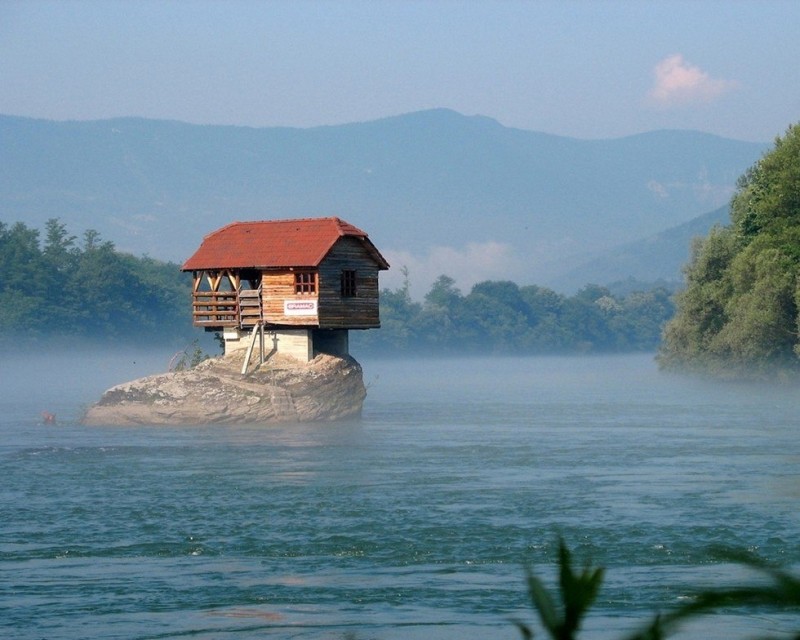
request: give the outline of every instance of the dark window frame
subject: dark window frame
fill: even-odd
[[[357,297],[357,274],[355,269],[344,269],[341,273],[341,284],[340,293],[343,298]]]

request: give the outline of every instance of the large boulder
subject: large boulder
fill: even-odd
[[[115,386],[107,390],[96,404],[90,406],[81,421],[90,425],[178,425],[194,424],[274,423],[339,420],[360,415],[366,393],[361,366],[354,358],[319,355],[306,364],[285,356],[273,355],[263,364],[249,367],[247,375],[241,375],[243,356],[242,352],[207,360],[191,369],[150,376]]]

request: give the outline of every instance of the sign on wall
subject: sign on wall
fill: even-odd
[[[312,316],[317,315],[317,299],[310,299],[308,300],[284,300],[284,315],[289,316]]]

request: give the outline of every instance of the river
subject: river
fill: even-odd
[[[719,553],[721,548],[747,552],[794,570],[800,565],[800,453],[798,392],[788,388],[711,383],[658,373],[651,356],[421,360],[363,360],[368,396],[360,422],[277,426],[83,427],[76,422],[82,408],[110,384],[165,368],[170,355],[129,353],[4,359],[0,367],[5,392],[0,405],[0,636],[17,639],[232,639],[279,638],[359,640],[520,638],[511,620],[535,621],[525,590],[525,566],[552,584],[558,536],[563,536],[579,561],[606,567],[606,579],[582,637],[612,640],[639,626],[655,612],[686,601],[695,587],[750,581],[751,574]],[[728,611],[693,623],[676,637],[711,639],[785,634],[800,627],[800,614]],[[41,424],[43,409],[57,414],[57,425]]]

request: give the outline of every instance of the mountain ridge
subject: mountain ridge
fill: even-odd
[[[557,278],[554,285],[559,289],[573,292],[588,283],[608,284],[625,280],[634,276],[644,283],[663,282],[677,286],[682,280],[682,268],[690,259],[692,239],[706,235],[714,225],[725,225],[729,223],[729,205],[725,205],[691,220],[643,239],[617,247],[606,253],[582,264]]]
[[[122,249],[179,262],[194,249],[205,234],[233,220],[337,215],[366,230],[380,248],[401,260],[410,255],[421,280],[436,278],[448,265],[433,258],[445,247],[453,257],[450,275],[461,281],[502,277],[547,283],[594,256],[688,221],[727,202],[739,175],[761,156],[767,145],[736,141],[701,132],[664,130],[605,140],[585,140],[510,128],[487,116],[465,116],[449,109],[434,109],[365,122],[307,128],[204,125],[130,117],[90,121],[55,121],[0,115],[0,209],[6,217],[40,225],[49,217],[61,217],[74,230],[94,228]],[[503,248],[478,261],[467,247],[473,246]]]

